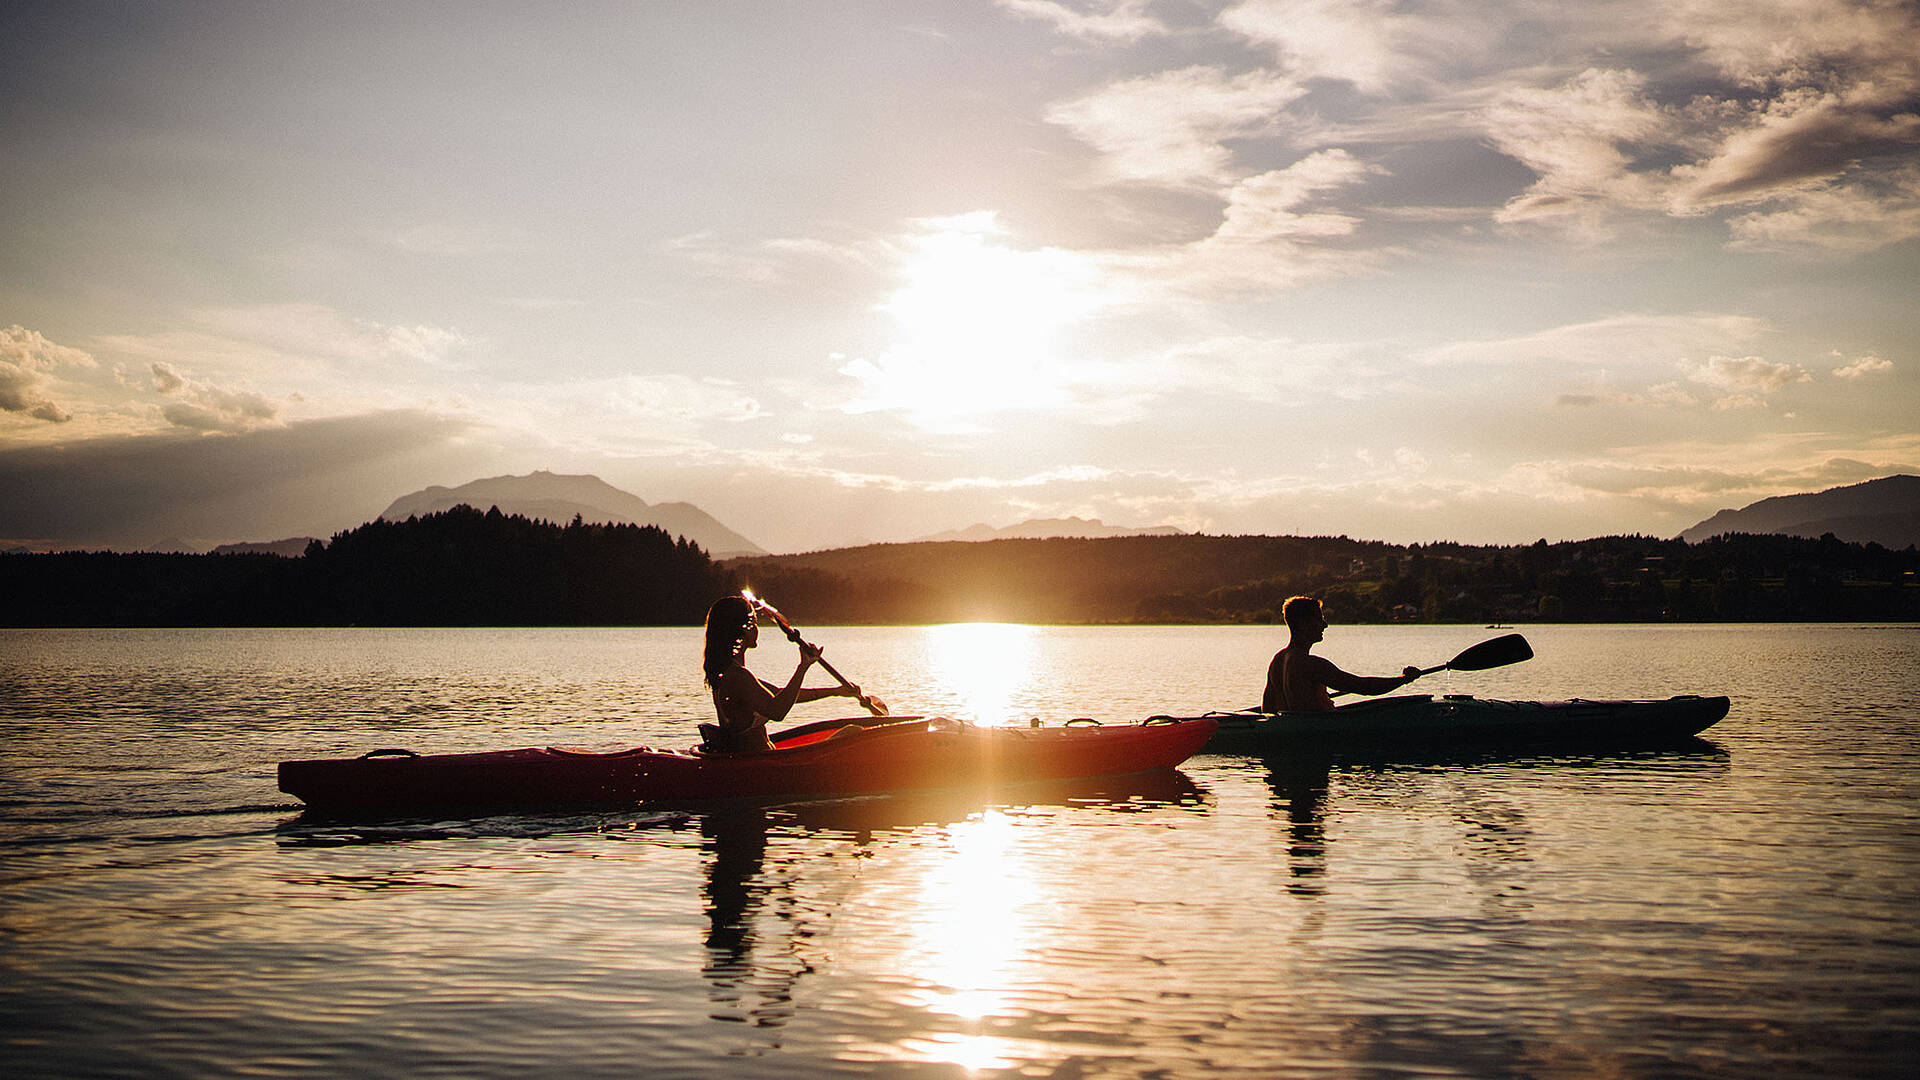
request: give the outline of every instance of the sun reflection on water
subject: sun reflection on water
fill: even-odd
[[[922,1031],[879,1052],[887,1060],[954,1064],[970,1071],[1008,1068],[1029,1055],[1005,1040],[979,1030],[983,1024],[1018,1012],[1018,969],[1031,950],[1031,919],[1039,899],[1039,885],[1014,849],[1017,824],[1004,813],[990,810],[951,827],[946,848],[921,874],[912,908],[917,914],[903,961],[917,988],[906,1003],[960,1027],[960,1031]]]
[[[1016,716],[1013,706],[1016,693],[1030,680],[1034,666],[1034,626],[1003,623],[962,623],[927,627],[931,673],[946,696],[959,701],[958,717],[982,725],[1001,725],[1024,718]]]
[[[952,849],[948,857],[929,869],[922,883],[916,909],[924,915],[917,923],[913,974],[929,987],[922,1004],[935,1011],[971,1020],[992,1014],[1004,1005],[1010,965],[1021,955],[1027,935],[1021,911],[1035,900],[1035,884],[1009,849],[1014,825],[1002,812],[990,811],[952,827]]]

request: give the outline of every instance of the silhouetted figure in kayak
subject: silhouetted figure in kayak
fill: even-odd
[[[839,696],[859,696],[858,686],[802,689],[807,670],[820,659],[821,650],[803,641],[799,643],[800,659],[787,685],[780,688],[757,678],[744,664],[744,651],[757,646],[758,630],[755,607],[742,596],[723,597],[711,606],[706,619],[703,668],[718,717],[718,725],[707,737],[707,749],[728,752],[770,749],[766,725],[784,720],[794,704]],[[703,733],[712,726],[702,725]]]
[[[1297,595],[1286,601],[1281,612],[1291,634],[1289,644],[1275,655],[1270,664],[1261,706],[1263,712],[1333,710],[1330,691],[1372,695],[1388,693],[1405,685],[1423,674],[1417,667],[1408,666],[1399,677],[1365,677],[1346,673],[1327,659],[1310,654],[1312,646],[1323,639],[1327,624],[1318,599]]]

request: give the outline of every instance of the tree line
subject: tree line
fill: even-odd
[[[309,545],[303,557],[291,559],[269,554],[176,554],[84,552],[0,555],[0,587],[11,600],[5,620],[15,626],[415,625],[681,625],[700,622],[713,597],[739,588],[699,546],[652,526],[574,522],[563,525],[464,506],[403,521],[378,520]]]
[[[10,601],[1,620],[12,626],[397,625],[698,625],[712,600],[749,585],[802,624],[906,624],[984,620],[1073,624],[1274,623],[1287,596],[1320,595],[1335,620],[1349,623],[1404,622],[1892,621],[1920,619],[1920,552],[1822,539],[1731,534],[1697,543],[1633,535],[1527,545],[1393,544],[1336,537],[1169,536],[888,544],[804,554],[715,561],[697,545],[652,526],[549,522],[464,506],[403,521],[375,521],[311,544],[302,557],[84,552],[0,555],[0,588]]]
[[[903,544],[731,560],[726,564],[793,615],[816,622],[897,623],[984,620],[1054,623],[1274,623],[1287,596],[1306,593],[1323,598],[1333,617],[1345,622],[1692,621],[1876,621],[1920,618],[1920,551],[1787,536],[1734,534],[1699,542],[1632,536],[1514,546],[1478,546],[1449,543],[1399,545],[1337,537],[1189,536]]]

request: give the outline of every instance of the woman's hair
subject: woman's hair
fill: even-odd
[[[742,652],[747,628],[754,620],[755,610],[752,604],[742,596],[733,595],[720,598],[711,605],[705,621],[705,644],[702,667],[708,686]]]

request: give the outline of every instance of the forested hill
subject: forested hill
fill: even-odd
[[[310,545],[300,559],[268,554],[57,553],[0,555],[0,594],[9,597],[3,622],[13,626],[332,625],[697,625],[714,597],[739,588],[698,546],[651,526],[573,522],[565,526],[461,506],[398,522],[378,520]]]
[[[795,617],[812,622],[889,623],[988,620],[1052,623],[1267,622],[1288,596],[1304,592],[1324,597],[1334,618],[1349,622],[1882,620],[1920,618],[1920,552],[1793,537],[1731,535],[1697,543],[1641,537],[1616,537],[1530,546],[1397,545],[1339,537],[1173,536],[879,545],[798,555],[727,560],[722,565]]]
[[[976,620],[1064,623],[1270,622],[1287,596],[1307,592],[1326,599],[1331,617],[1342,622],[1920,620],[1920,551],[1782,536],[1725,536],[1698,543],[1626,536],[1531,546],[1397,545],[1339,537],[1169,536],[913,543],[715,562],[698,546],[651,526],[544,522],[464,506],[399,522],[377,521],[310,545],[303,556],[82,553],[0,555],[1,626],[320,625],[699,625],[711,600],[750,585],[802,624],[907,624]]]

